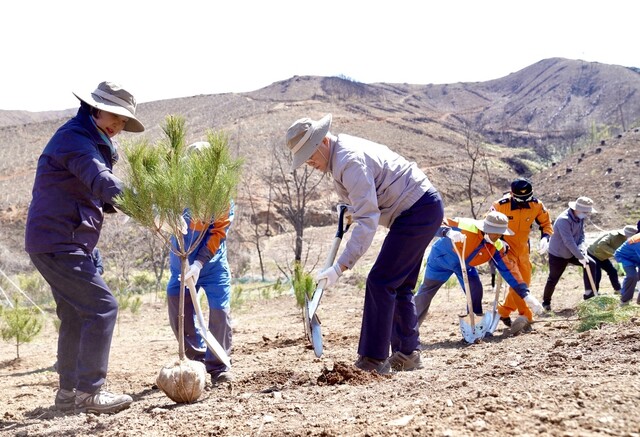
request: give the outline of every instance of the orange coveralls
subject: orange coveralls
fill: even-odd
[[[501,212],[509,218],[509,227],[515,234],[511,236],[502,236],[510,248],[507,254],[517,265],[523,280],[529,287],[531,280],[531,270],[529,238],[530,231],[536,222],[541,230],[541,238],[545,236],[550,237],[553,233],[553,229],[549,214],[541,201],[534,197],[525,202],[518,202],[508,193],[501,199],[493,203],[491,210]],[[533,321],[533,315],[524,300],[510,287],[503,303],[499,305],[498,310],[501,318],[509,317],[510,313],[517,309],[519,313],[527,317],[529,321]]]

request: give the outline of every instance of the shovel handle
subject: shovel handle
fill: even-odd
[[[585,269],[593,292],[595,296],[598,296],[599,294],[596,288],[594,280],[589,266],[589,262],[588,261],[587,266],[584,266],[584,270]]]
[[[466,236],[464,236],[462,254],[460,252],[457,248],[456,244],[453,241],[452,244],[453,248],[459,259],[462,272],[463,279],[468,309],[468,313],[470,318],[472,328],[475,327],[475,314],[473,310],[473,306],[471,297],[471,293],[466,266],[464,255],[466,252],[466,243],[467,241]]]

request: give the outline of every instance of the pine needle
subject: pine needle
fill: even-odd
[[[618,324],[629,320],[633,317],[640,316],[640,307],[632,305],[620,306],[620,299],[617,297],[600,295],[582,302],[578,306],[578,315],[581,321],[578,327],[578,332],[581,332],[596,328],[600,328],[603,324]]]

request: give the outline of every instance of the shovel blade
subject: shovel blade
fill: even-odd
[[[310,322],[311,336],[311,342],[314,350],[314,354],[319,358],[323,355],[323,342],[322,338],[321,325],[317,315],[314,315]]]
[[[460,318],[459,323],[460,321],[460,330],[464,340],[468,343],[471,344],[475,343],[476,339],[475,335],[474,330],[469,321],[469,316],[459,316]]]
[[[305,296],[305,303],[303,307],[303,317],[304,331],[306,336],[310,343],[311,341],[312,343],[312,335],[311,320],[309,316],[309,301],[306,295]]]

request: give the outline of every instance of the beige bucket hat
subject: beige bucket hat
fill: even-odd
[[[508,228],[509,218],[504,214],[496,211],[492,211],[487,214],[484,220],[476,220],[476,226],[482,231],[487,234],[514,235],[514,232]]]
[[[289,128],[286,135],[286,143],[293,155],[292,167],[292,171],[296,169],[302,164],[309,159],[316,150],[321,142],[327,134],[331,124],[332,118],[332,114],[327,114],[322,119],[315,121],[309,118],[302,118],[295,121]]]
[[[137,105],[134,96],[118,85],[114,83],[105,81],[100,83],[96,89],[90,94],[76,92],[72,93],[80,100],[95,108],[114,114],[120,115],[129,118],[124,127],[124,130],[130,132],[143,132],[145,129],[143,124],[136,118],[135,114]]]
[[[587,197],[581,196],[576,201],[568,202],[568,206],[572,209],[578,212],[591,213],[595,213],[597,212],[592,205],[594,204],[593,200]]]

